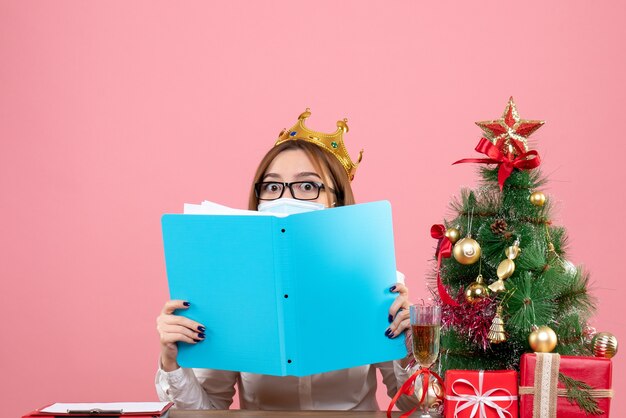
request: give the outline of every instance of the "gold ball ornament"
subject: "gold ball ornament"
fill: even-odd
[[[481,248],[477,241],[476,241],[470,237],[465,237],[457,242],[454,246],[453,251],[453,255],[456,260],[460,263],[466,265],[474,264],[476,262],[480,259],[481,252]]]
[[[548,353],[553,351],[557,344],[558,339],[556,334],[550,327],[546,326],[541,326],[532,331],[529,336],[529,342],[530,346],[533,351],[538,352]]]
[[[475,282],[472,282],[468,287],[465,292],[466,301],[472,304],[475,303],[488,295],[488,289],[484,284],[482,275],[479,274]]]
[[[449,239],[452,244],[454,244],[458,241],[460,237],[460,233],[458,229],[456,228],[448,228],[445,233],[445,236]]]
[[[429,381],[428,391],[424,400],[429,409],[437,408],[443,403],[444,389],[437,380]],[[421,399],[423,391],[422,380],[421,381],[422,375],[416,379],[415,384],[415,391],[414,393],[418,401]]]
[[[610,358],[614,357],[617,352],[618,346],[618,342],[616,337],[612,334],[608,332],[599,332],[593,337],[592,342],[593,352],[596,357]]]
[[[542,192],[535,192],[530,195],[530,201],[533,205],[541,207],[545,204],[546,198],[545,194]]]

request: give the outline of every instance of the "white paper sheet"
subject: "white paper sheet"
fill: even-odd
[[[123,413],[159,413],[169,402],[112,402],[110,403],[56,403],[40,410],[40,412],[63,414],[66,414],[70,410],[90,410],[94,409],[109,410],[122,410]]]
[[[199,215],[239,215],[262,216],[272,216],[283,217],[288,215],[283,214],[268,212],[262,212],[232,208],[205,200],[200,205],[187,203],[184,204],[184,214]]]

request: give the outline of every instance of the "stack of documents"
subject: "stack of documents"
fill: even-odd
[[[390,202],[382,201],[278,217],[253,211],[236,210],[209,202],[198,205],[185,205],[185,215],[163,215],[162,222],[166,266],[171,299],[189,300],[190,308],[176,313],[196,320],[207,328],[205,340],[193,345],[180,342],[178,361],[182,367],[206,368],[249,372],[262,374],[302,376],[401,358],[407,354],[403,338],[389,339],[383,334],[388,326],[388,310],[396,296],[388,289],[397,281]]]

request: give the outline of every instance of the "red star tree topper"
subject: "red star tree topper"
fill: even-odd
[[[513,97],[510,98],[501,118],[496,120],[477,122],[476,123],[484,132],[487,138],[506,155],[511,157],[523,154],[528,151],[528,137],[543,125],[545,121],[533,120],[524,120],[519,117]]]

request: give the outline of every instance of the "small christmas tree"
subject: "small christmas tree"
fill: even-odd
[[[438,254],[440,263],[432,290],[442,305],[442,331],[439,369],[442,374],[449,369],[519,369],[520,356],[527,351],[551,351],[571,355],[591,355],[588,341],[587,321],[594,311],[594,302],[588,291],[589,276],[566,260],[567,237],[564,228],[552,224],[552,202],[540,191],[545,182],[537,168],[540,161],[538,153],[528,149],[528,137],[543,125],[543,121],[521,120],[511,97],[501,119],[477,123],[485,135],[475,149],[489,157],[461,160],[456,163],[480,163],[481,186],[474,190],[463,190],[459,199],[452,202],[454,218],[433,227],[432,236],[439,239]]]

